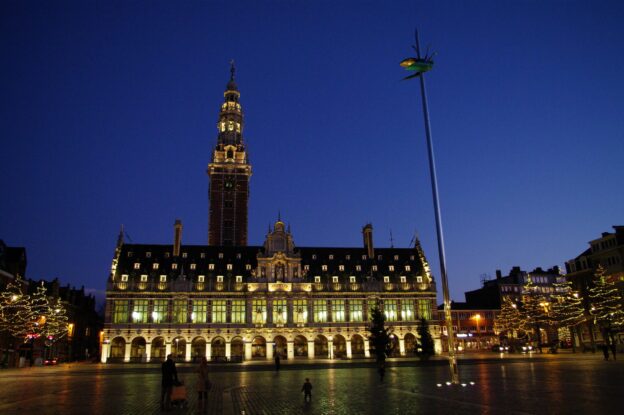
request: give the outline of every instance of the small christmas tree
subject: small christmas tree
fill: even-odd
[[[571,281],[566,281],[562,283],[554,283],[556,293],[553,297],[552,312],[553,320],[559,325],[560,329],[569,328],[573,347],[575,349],[576,344],[574,340],[576,327],[586,321],[585,310],[580,295],[573,289],[573,285]]]
[[[514,338],[520,330],[524,329],[523,323],[523,319],[517,304],[509,297],[504,297],[501,306],[501,310],[495,323],[496,331],[502,334],[503,333],[509,338]]]
[[[33,320],[33,314],[30,296],[22,291],[22,281],[18,276],[15,281],[9,283],[4,291],[0,295],[0,327],[8,332],[15,337],[25,339],[31,328],[31,324]]]
[[[369,339],[372,347],[371,350],[375,355],[377,363],[382,366],[385,363],[386,357],[390,355],[392,350],[391,331],[390,329],[385,327],[385,315],[377,305],[371,309],[371,323],[368,330],[370,332]]]
[[[435,353],[434,346],[434,342],[430,332],[428,323],[425,318],[421,318],[420,323],[417,329],[417,332],[419,336],[419,345],[417,349],[417,354],[421,359],[425,360],[434,355]]]
[[[622,299],[616,286],[605,277],[603,268],[599,265],[594,276],[594,286],[589,289],[590,309],[590,314],[594,317],[594,322],[600,326],[602,330],[606,335],[606,341],[613,340],[608,338],[613,335],[613,331],[618,329],[624,326],[624,311],[622,305]]]
[[[523,288],[522,303],[520,310],[526,329],[532,329],[534,333],[534,340],[538,343],[537,345],[541,347],[541,329],[544,325],[551,324],[552,320],[549,314],[549,308],[550,304],[545,297],[538,292],[536,287],[533,283],[530,274]]]

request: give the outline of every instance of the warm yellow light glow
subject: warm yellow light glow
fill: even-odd
[[[74,328],[74,323],[69,323],[67,333],[68,337],[72,337],[73,336]]]

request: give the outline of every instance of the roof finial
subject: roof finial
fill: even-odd
[[[278,210],[278,222],[281,222],[281,210]]]
[[[231,70],[230,68],[231,76],[231,81],[234,81],[235,77],[235,64],[234,59],[232,59],[230,60]]]

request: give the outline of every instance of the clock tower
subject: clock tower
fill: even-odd
[[[209,218],[208,241],[209,245],[218,246],[247,246],[247,240],[249,182],[252,172],[249,164],[243,137],[243,117],[238,88],[235,82],[235,69],[233,61],[231,67],[231,76],[224,93],[224,101],[219,114],[217,142],[212,154],[212,160],[209,164],[207,171],[209,178]]]

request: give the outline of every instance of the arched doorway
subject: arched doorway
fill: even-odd
[[[166,360],[166,349],[165,342],[163,337],[157,337],[152,340],[151,349],[151,355],[150,360],[158,362]]]
[[[107,360],[114,362],[119,362],[123,361],[125,354],[125,348],[126,342],[124,338],[120,337],[117,337],[112,340],[111,345],[110,358]]]
[[[238,337],[235,338],[231,340],[231,355],[230,360],[232,361],[239,362],[243,360],[244,354],[244,344],[242,338]]]
[[[171,353],[174,360],[180,362],[185,360],[186,348],[186,340],[182,337],[177,337],[172,341],[171,348]]]
[[[285,359],[287,356],[287,339],[282,336],[276,336],[274,339],[274,356],[279,353],[280,358]]]
[[[266,356],[266,341],[263,337],[259,336],[258,336],[253,339],[252,344],[252,358],[265,358]]]
[[[200,337],[196,337],[196,338],[192,340],[191,347],[192,360],[195,362],[200,362],[204,356],[205,358],[206,352],[206,342],[204,338]]]
[[[211,345],[211,359],[214,361],[225,361],[226,354],[225,353],[225,340],[221,337],[217,337],[212,340]]]
[[[416,354],[417,344],[416,338],[413,334],[409,333],[408,333],[404,336],[404,340],[405,350],[406,356],[413,356]]]
[[[142,337],[137,337],[132,340],[131,347],[130,362],[144,362],[146,357],[146,340]]]
[[[345,358],[346,356],[346,342],[345,338],[341,335],[334,335],[333,338],[333,357],[336,358]]]
[[[320,358],[328,358],[328,343],[327,338],[322,335],[317,335],[314,341],[315,347],[314,346],[314,351],[315,357]]]
[[[307,358],[308,356],[308,349],[307,340],[304,336],[300,335],[299,335],[295,337],[294,342],[294,356],[297,357],[303,357]]]
[[[365,355],[365,351],[363,337],[357,334],[354,334],[351,339],[351,349],[352,357],[364,357]]]
[[[399,340],[397,336],[398,335],[392,334],[390,335],[391,351],[389,357],[399,357],[400,355],[400,349]]]

